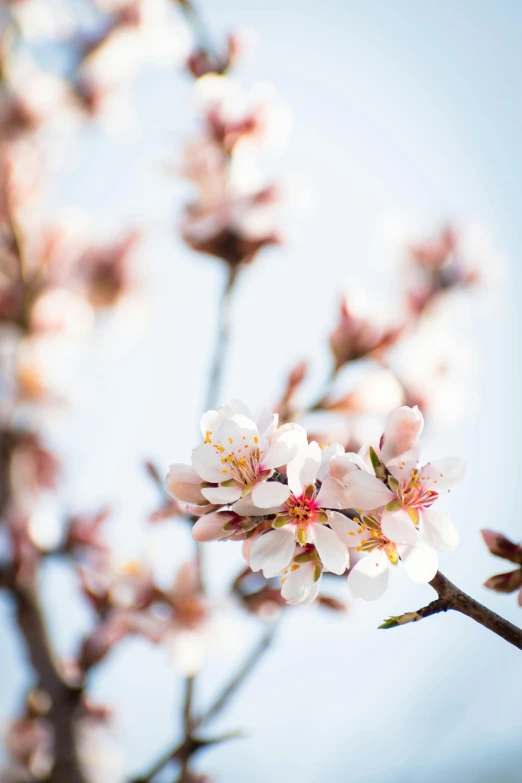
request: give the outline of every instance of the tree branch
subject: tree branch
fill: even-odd
[[[19,585],[13,568],[2,572],[1,584],[9,590],[15,602],[17,622],[25,643],[30,661],[38,679],[38,686],[51,697],[51,707],[47,717],[53,728],[55,761],[47,783],[87,783],[78,758],[75,725],[76,727],[82,694],[82,689],[69,686],[60,676],[47,633],[39,601],[35,575],[33,583]]]
[[[464,614],[516,647],[522,650],[522,630],[463,592],[441,573],[439,571],[430,583],[440,597],[428,605],[416,611],[389,618],[379,627],[385,629],[412,622],[416,622],[426,617],[442,612],[453,610]]]
[[[264,653],[269,647],[274,637],[275,627],[272,627],[261,639],[251,652],[241,667],[227,684],[217,698],[203,714],[191,721],[190,731],[181,742],[162,756],[145,775],[134,779],[131,783],[150,783],[153,779],[169,762],[174,761],[180,762],[182,766],[181,777],[177,780],[182,781],[185,768],[188,772],[188,763],[193,755],[200,750],[241,735],[236,732],[208,740],[201,739],[192,735],[194,731],[206,725],[220,713],[227,705],[233,696],[244,683],[255,667]],[[187,716],[186,708],[187,698],[185,704],[185,716]]]

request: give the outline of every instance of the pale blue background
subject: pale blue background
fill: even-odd
[[[520,206],[522,107],[521,5],[516,2],[440,1],[350,2],[229,2],[206,0],[208,24],[219,33],[244,22],[257,28],[260,46],[245,71],[245,81],[272,80],[293,109],[295,129],[287,152],[273,169],[293,184],[304,185],[314,194],[309,209],[293,220],[294,234],[289,248],[267,252],[242,280],[234,312],[237,328],[232,344],[225,396],[240,397],[255,409],[275,399],[285,370],[303,356],[313,361],[317,389],[327,368],[323,347],[342,290],[350,285],[369,286],[383,297],[396,290],[393,264],[382,253],[383,228],[392,217],[412,217],[435,228],[444,219],[481,222],[509,261],[509,283],[497,316],[482,316],[473,327],[482,349],[481,407],[464,422],[433,433],[426,444],[427,457],[458,453],[468,460],[469,474],[448,505],[463,537],[459,550],[443,557],[443,572],[486,604],[520,625],[522,614],[513,597],[497,596],[480,587],[487,576],[505,568],[488,554],[477,531],[486,525],[520,538],[519,489],[522,466],[520,458]],[[215,729],[245,728],[249,736],[202,755],[197,767],[213,772],[221,782],[280,783],[289,779],[392,783],[439,781],[514,783],[520,780],[522,716],[520,706],[521,654],[465,617],[445,615],[387,633],[372,630],[385,615],[416,608],[434,597],[430,588],[414,587],[399,579],[382,602],[370,609],[365,625],[313,609],[294,610],[283,621],[276,644]],[[67,502],[76,509],[113,499],[118,511],[110,533],[122,553],[135,554],[143,541],[143,518],[156,500],[140,469],[138,458],[152,455],[162,466],[189,458],[204,394],[205,364],[210,352],[222,270],[211,260],[193,257],[176,239],[173,229],[185,189],[164,175],[163,165],[194,120],[187,107],[188,81],[164,70],[143,75],[135,92],[144,135],[134,148],[111,146],[98,132],[86,132],[81,144],[63,152],[69,168],[54,197],[57,203],[73,203],[90,211],[104,230],[132,224],[137,215],[151,234],[145,259],[150,322],[100,340],[90,365],[91,396],[54,436],[70,456]],[[124,645],[92,681],[96,696],[115,702],[129,767],[138,772],[166,746],[178,724],[179,683],[166,654],[134,641]],[[3,716],[16,706],[24,685],[16,641],[6,634],[0,649],[0,706]],[[201,678],[202,704],[253,640],[257,625],[249,619],[232,651],[220,652]],[[82,613],[63,611],[55,629],[61,651],[70,651],[89,618]],[[239,566],[237,549],[211,546],[213,582],[218,585]],[[52,601],[71,581],[56,563],[48,568],[44,585]],[[179,560],[191,550],[185,530],[177,530],[168,538]]]

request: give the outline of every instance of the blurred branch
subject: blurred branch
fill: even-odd
[[[241,266],[229,266],[227,281],[221,298],[218,321],[218,332],[213,354],[205,405],[205,410],[214,409],[219,401],[227,350],[230,336],[231,304],[233,291],[236,283]]]
[[[157,774],[171,761],[176,761],[182,764],[181,776],[179,782],[183,781],[183,776],[188,770],[188,764],[192,756],[200,750],[242,735],[235,732],[213,739],[205,740],[192,736],[194,731],[204,726],[220,714],[234,695],[244,683],[253,671],[265,652],[271,644],[275,633],[275,625],[261,638],[241,667],[225,686],[220,694],[207,710],[197,718],[190,720],[193,683],[193,678],[187,678],[187,687],[184,712],[185,718],[185,737],[180,743],[161,757],[145,775],[134,779],[131,783],[150,783]]]
[[[469,617],[519,649],[522,649],[522,630],[513,624],[498,615],[463,592],[442,574],[438,572],[430,584],[438,594],[439,598],[415,612],[411,612],[400,616],[388,618],[379,628],[385,629],[412,622],[416,622],[431,615],[452,610],[459,612]]]
[[[15,568],[2,570],[1,585],[9,589],[15,602],[17,623],[24,640],[32,666],[38,678],[38,686],[48,694],[51,700],[51,707],[47,717],[53,728],[55,761],[52,770],[47,779],[48,783],[87,783],[77,753],[75,730],[82,694],[82,686],[74,687],[67,684],[60,676],[46,629],[38,596],[37,580],[36,573],[30,583],[20,584],[16,577]]]

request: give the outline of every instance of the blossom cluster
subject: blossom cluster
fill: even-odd
[[[265,578],[281,577],[283,598],[290,604],[314,601],[319,594],[322,572],[342,575],[349,569],[348,583],[353,595],[371,601],[384,595],[391,571],[400,561],[413,582],[427,583],[437,574],[438,552],[452,551],[459,542],[458,532],[449,518],[431,508],[439,496],[463,478],[465,467],[459,458],[447,458],[419,465],[420,438],[424,422],[418,407],[400,407],[389,413],[379,446],[360,449],[360,453],[346,452],[341,444],[309,442],[304,427],[295,423],[279,424],[277,414],[263,414],[255,421],[245,404],[234,400],[215,411],[208,411],[201,419],[203,442],[192,451],[192,465],[173,464],[166,477],[166,488],[173,497],[187,504],[187,512],[197,517],[192,534],[197,541],[243,540],[243,555],[253,571],[262,571]]]

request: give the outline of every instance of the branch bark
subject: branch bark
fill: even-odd
[[[0,584],[9,590],[15,602],[17,623],[24,640],[30,661],[38,679],[38,686],[51,697],[51,706],[48,717],[54,731],[55,751],[55,760],[52,771],[47,779],[48,783],[87,783],[77,752],[76,728],[82,695],[82,688],[69,686],[61,677],[53,653],[44,622],[42,610],[39,601],[35,575],[31,583],[18,584],[13,568],[3,572]]]
[[[438,572],[430,584],[438,594],[439,598],[417,611],[390,618],[382,624],[379,628],[390,628],[411,622],[415,622],[432,615],[450,610],[456,611],[467,616],[516,647],[522,650],[522,629],[503,618],[462,591],[441,573]]]

